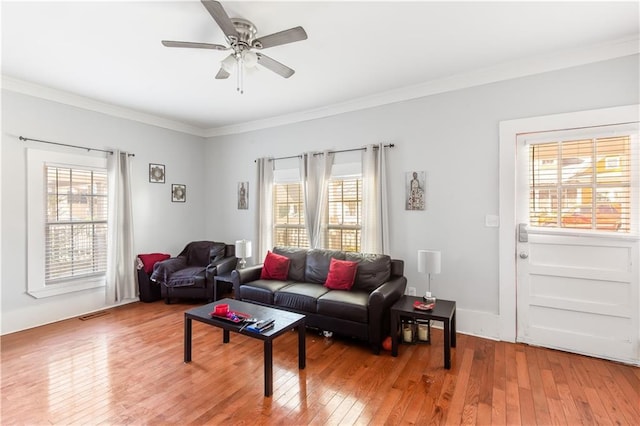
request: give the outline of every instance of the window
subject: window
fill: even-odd
[[[360,241],[362,194],[362,179],[354,177],[341,179],[335,178],[330,180],[328,187],[328,203],[323,236],[323,247],[328,249],[348,251],[360,251]],[[309,243],[304,220],[304,204],[301,182],[281,183],[274,185],[274,245],[308,248]]]
[[[108,186],[106,158],[29,149],[27,153],[28,209],[28,272],[27,289],[29,294],[37,298],[53,296],[71,292],[105,286],[108,226],[107,222],[108,206]]]
[[[331,179],[328,186],[328,210],[327,230],[325,240],[325,248],[337,250],[356,252],[360,251],[361,210],[362,208],[362,180],[358,178],[353,178],[349,179]]]
[[[45,284],[53,284],[63,279],[74,278],[97,274],[104,274],[106,270],[107,246],[107,212],[108,204],[107,177],[106,170],[94,170],[83,168],[60,167],[46,164],[47,194],[47,212],[45,224]]]
[[[530,223],[535,226],[580,229],[629,233],[631,229],[632,167],[632,155],[631,136],[619,136],[538,143],[529,146],[529,207]]]
[[[304,203],[302,191],[302,184],[299,182],[295,183],[274,184],[274,243],[278,246],[309,247],[308,237],[305,229],[304,214]]]

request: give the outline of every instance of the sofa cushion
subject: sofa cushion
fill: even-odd
[[[371,292],[390,279],[391,271],[391,259],[388,255],[380,254],[356,253],[348,252],[346,255],[346,260],[358,262],[358,268],[353,288]]]
[[[295,247],[274,247],[273,252],[274,253],[284,256],[290,259],[289,271],[288,272],[288,279],[295,281],[304,282],[305,280],[305,271],[307,252],[309,250]]]
[[[337,290],[350,290],[354,283],[355,277],[357,270],[358,263],[351,261],[344,261],[331,258],[329,270],[324,286],[330,289]]]
[[[312,249],[307,251],[305,274],[305,282],[320,284],[324,284],[326,280],[329,270],[330,262],[332,258],[340,260],[345,260],[345,253],[341,251],[337,251],[321,249]]]
[[[317,299],[328,291],[328,289],[321,285],[306,283],[293,283],[282,288],[276,292],[274,300],[276,306],[279,306],[292,309],[298,311],[313,313],[317,312]]]
[[[240,286],[240,299],[245,300],[254,301],[260,303],[272,305],[274,304],[274,293],[292,283],[289,281],[267,280],[260,280],[251,281],[251,282],[244,285]]]
[[[286,257],[268,251],[261,271],[261,280],[287,280],[290,260]]]
[[[182,287],[189,286],[201,288],[205,286],[205,272],[206,268],[201,266],[189,266],[179,270],[171,274],[166,284],[167,287]]]
[[[368,307],[369,293],[360,290],[344,291],[333,290],[326,293],[319,298],[317,302],[317,313],[323,315],[361,323],[368,323]]]

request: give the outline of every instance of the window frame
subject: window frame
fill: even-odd
[[[106,273],[100,273],[93,275],[69,278],[56,280],[55,283],[47,284],[45,278],[46,256],[46,233],[47,190],[46,165],[85,169],[94,169],[107,170],[107,159],[103,157],[95,157],[90,154],[82,155],[51,151],[47,151],[28,148],[27,153],[27,270],[27,293],[36,298],[42,298],[95,288],[106,287]]]

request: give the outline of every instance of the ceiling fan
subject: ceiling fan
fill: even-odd
[[[307,39],[307,35],[304,29],[300,26],[268,35],[256,38],[257,28],[253,23],[247,20],[238,18],[229,18],[220,2],[212,0],[200,0],[223,32],[229,46],[207,43],[163,40],[162,44],[167,47],[194,48],[218,50],[232,50],[232,53],[221,62],[221,67],[215,78],[220,79],[227,79],[236,65],[238,70],[237,76],[238,80],[237,90],[243,94],[243,69],[253,67],[257,64],[261,65],[285,78],[291,77],[296,71],[262,53],[254,51],[290,43]]]

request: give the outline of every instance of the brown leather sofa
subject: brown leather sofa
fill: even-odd
[[[236,267],[235,246],[220,242],[206,241],[196,241],[188,244],[178,256],[156,263],[149,280],[156,282],[159,286],[161,298],[165,299],[165,303],[170,304],[172,298],[190,298],[205,299],[212,302],[214,298],[214,277],[219,274],[229,273]]]
[[[403,275],[404,262],[379,254],[368,254],[316,249],[304,249],[285,247],[275,247],[273,252],[290,258],[287,280],[261,280],[262,265],[232,271],[231,275],[236,299],[274,307],[306,315],[306,326],[360,339],[369,342],[374,353],[378,354],[383,340],[389,334],[390,324],[390,308],[405,292],[407,280]],[[323,286],[328,274],[331,258],[358,262],[355,281],[351,290],[331,290]]]

